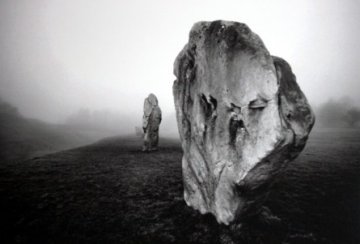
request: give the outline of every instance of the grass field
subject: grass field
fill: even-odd
[[[247,217],[241,225],[227,227],[216,223],[215,219],[209,215],[201,215],[185,205],[182,195],[181,157],[182,153],[178,139],[162,139],[159,151],[151,153],[140,152],[142,143],[139,138],[125,137],[109,138],[91,145],[29,159],[25,161],[3,162],[0,167],[0,233],[0,243],[237,243],[360,243],[360,210],[360,130],[318,130],[313,132],[304,151],[275,182],[269,192],[269,198],[264,205],[265,209],[269,209],[278,221],[271,221],[262,214],[257,214]]]
[[[92,141],[89,137],[63,125],[51,124],[39,120],[33,119],[25,118],[17,114],[2,114],[0,109],[0,161],[22,161],[27,158],[37,155],[42,155],[60,150],[68,149],[77,146],[86,144]]]

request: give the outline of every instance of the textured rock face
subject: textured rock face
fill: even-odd
[[[177,78],[173,87],[178,126],[184,154],[182,161],[184,188],[184,197],[187,204],[203,213],[210,212],[217,217],[218,222],[228,224],[236,218],[244,206],[247,195],[256,194],[267,185],[286,164],[297,156],[303,148],[314,122],[314,115],[304,95],[296,83],[296,79],[286,61],[270,55],[260,38],[244,24],[224,21],[195,23],[190,33],[189,41],[177,57],[174,66],[174,73]]]
[[[158,143],[159,137],[159,126],[161,122],[162,117],[161,116],[161,111],[159,106],[158,105],[158,101],[155,95],[151,94],[145,99],[144,104],[143,126],[144,134],[144,142],[143,151],[150,151],[157,150]]]

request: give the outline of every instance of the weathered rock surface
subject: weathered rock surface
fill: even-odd
[[[151,94],[145,99],[144,104],[143,126],[144,136],[144,142],[143,151],[150,151],[157,150],[158,143],[159,137],[159,126],[161,122],[162,117],[160,108],[158,105],[158,101],[155,95]]]
[[[178,127],[182,143],[183,155],[182,162],[185,200],[188,205],[204,213],[209,212],[216,216],[218,222],[228,224],[241,216],[241,211],[245,204],[248,195],[259,194],[275,177],[277,173],[299,154],[304,147],[309,133],[314,123],[314,115],[304,95],[297,84],[295,77],[288,63],[280,58],[271,56],[265,47],[261,39],[244,24],[224,21],[200,22],[195,24],[190,32],[189,41],[177,57],[174,66],[174,73],[177,79],[174,83],[173,88]]]

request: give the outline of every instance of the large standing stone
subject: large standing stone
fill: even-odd
[[[233,221],[244,206],[248,195],[259,194],[285,165],[297,156],[305,145],[309,133],[314,123],[314,115],[304,95],[298,86],[295,77],[286,61],[270,55],[260,38],[244,24],[224,21],[195,23],[190,33],[189,42],[179,54],[174,65],[174,73],[178,79],[174,82],[173,89],[179,131],[182,143],[183,155],[182,163],[184,186],[184,197],[187,204],[203,213],[210,212],[217,217],[218,222],[227,224]]]
[[[162,117],[161,116],[161,111],[159,106],[158,105],[158,101],[155,95],[151,94],[145,99],[144,104],[143,126],[144,134],[144,142],[143,151],[150,151],[157,150],[158,143],[159,137],[159,126],[161,122]]]

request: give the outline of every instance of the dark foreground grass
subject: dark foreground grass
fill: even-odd
[[[92,145],[35,158],[22,162],[13,162],[3,163],[0,168],[0,234],[0,243],[234,243],[359,243],[360,197],[359,177],[360,135],[358,131],[345,132],[323,131],[318,133],[314,133],[302,155],[290,165],[287,171],[277,179],[269,193],[269,199],[265,204],[262,213],[256,213],[244,219],[244,223],[229,227],[217,224],[212,215],[201,215],[187,206],[183,200],[181,168],[181,149],[178,140],[162,139],[159,151],[150,153],[141,153],[141,140],[134,138],[111,138]]]
[[[163,140],[159,151],[150,153],[141,153],[141,140],[132,138],[115,138],[106,140],[93,145],[49,155],[2,168],[0,172],[1,182],[1,228],[3,241],[7,242],[36,243],[42,242],[57,243],[165,243],[176,242],[180,243],[197,242],[218,243],[218,227],[214,220],[211,216],[203,217],[186,206],[182,197],[181,160],[181,150],[178,141],[170,140]]]

